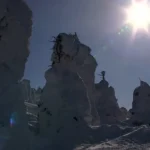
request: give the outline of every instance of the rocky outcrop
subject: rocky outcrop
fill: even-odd
[[[18,81],[22,78],[24,74],[25,64],[27,60],[29,53],[28,46],[29,42],[29,38],[31,35],[31,30],[32,22],[31,20],[32,14],[30,10],[26,4],[20,0],[1,0],[0,3],[0,118],[1,126],[9,131],[10,137],[7,141],[3,148],[5,150],[10,150],[15,149],[15,150],[24,148],[24,150],[29,150],[30,148],[29,136],[28,131],[27,120],[25,112],[26,112],[21,91],[21,87]],[[15,119],[17,115],[18,120]]]
[[[95,84],[95,86],[97,93],[97,98],[96,102],[97,110],[99,114],[100,118],[102,124],[110,124],[119,123],[117,122],[121,121],[125,120],[125,116],[121,111],[117,102],[117,100],[115,96],[115,92],[113,87],[109,86],[109,84],[105,79],[105,73],[104,71],[100,74],[102,75],[102,79],[99,83]]]
[[[149,118],[150,114],[150,87],[146,82],[142,81],[140,81],[140,86],[135,89],[133,93],[133,96],[132,109],[130,110],[131,114],[131,120],[134,125],[139,124],[143,124],[148,123],[149,125],[150,121],[150,116]]]

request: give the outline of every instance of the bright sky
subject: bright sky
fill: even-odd
[[[123,7],[127,7],[130,1],[116,0],[57,0],[26,0],[33,12],[33,34],[31,38],[31,42],[30,47],[31,53],[28,62],[26,66],[25,77],[26,78],[30,79],[33,87],[42,86],[45,84],[44,73],[48,67],[50,63],[50,57],[52,44],[48,42],[52,36],[56,36],[60,32],[72,33],[77,32],[78,35],[81,42],[91,47],[92,51],[92,55],[97,59],[98,65],[96,72],[96,82],[101,81],[97,74],[104,70],[106,71],[106,79],[109,81],[110,85],[114,87],[116,92],[116,96],[120,105],[121,106],[125,106],[126,108],[130,108],[132,103],[132,95],[133,91],[139,84],[139,77],[146,82],[150,83],[150,44],[150,38],[144,33],[138,32],[134,40],[132,38],[132,29],[128,26],[124,25],[124,21],[126,18],[121,8]]]
[[[149,32],[150,18],[150,3],[149,5],[148,0],[131,0],[131,4],[127,7],[124,8],[125,13],[126,17],[125,22],[126,24],[130,24],[132,28],[133,36],[134,36],[133,38],[135,37],[137,32],[139,32],[140,29],[142,33],[143,32],[147,32],[145,33],[150,34]]]

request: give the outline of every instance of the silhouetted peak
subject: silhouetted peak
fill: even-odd
[[[137,95],[139,91],[140,90],[144,88],[150,88],[149,84],[144,81],[140,80],[140,86],[136,87],[133,93]]]
[[[99,89],[104,88],[108,88],[109,86],[108,80],[107,82],[105,79],[106,72],[104,71],[103,71],[99,74],[97,75],[101,75],[100,76],[102,80],[98,83],[96,84],[96,88]]]
[[[149,87],[149,84],[141,80],[140,82],[140,86],[144,87],[146,87],[144,86]]]

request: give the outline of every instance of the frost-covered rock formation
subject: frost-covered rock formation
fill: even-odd
[[[48,135],[52,142],[55,148],[61,149],[70,150],[73,145],[78,143],[82,141],[90,132],[90,128],[88,127],[86,122],[90,122],[91,117],[90,116],[91,111],[91,107],[95,107],[94,104],[90,98],[91,94],[94,90],[94,72],[97,64],[95,60],[90,53],[90,48],[81,43],[80,42],[76,35],[69,35],[62,33],[57,36],[53,50],[52,59],[51,57],[52,63],[52,68],[46,71],[45,76],[46,80],[46,84],[43,90],[43,93],[41,97],[43,104],[41,104],[40,121],[40,135]],[[63,140],[65,137],[65,141]]]
[[[150,87],[146,82],[142,81],[140,81],[140,86],[135,89],[133,93],[133,96],[132,109],[130,110],[131,114],[131,120],[133,123],[135,125],[147,123],[150,124]]]
[[[125,116],[120,109],[115,96],[115,92],[113,87],[109,86],[109,84],[105,79],[105,71],[102,71],[101,76],[102,74],[102,79],[99,83],[95,84],[95,87],[97,91],[97,98],[96,102],[97,110],[99,114],[100,118],[102,124],[110,124],[119,123],[117,122],[121,121],[125,120]]]
[[[10,150],[14,149],[15,150],[19,149],[30,150],[29,136],[25,107],[21,91],[21,87],[18,81],[22,78],[24,74],[25,64],[27,60],[29,53],[28,46],[29,42],[29,38],[31,35],[31,30],[32,22],[31,20],[32,14],[30,10],[26,4],[21,0],[1,0],[0,3],[0,119],[1,127],[6,129],[9,131],[10,137],[6,142],[3,148],[5,150]]]

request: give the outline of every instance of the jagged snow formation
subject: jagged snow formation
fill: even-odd
[[[29,42],[29,38],[31,35],[32,22],[31,20],[32,14],[30,10],[26,4],[21,0],[1,0],[0,3],[0,120],[1,126],[9,132],[10,136],[6,142],[3,148],[5,150],[30,150],[29,135],[26,114],[25,106],[23,100],[20,84],[17,83],[23,77],[25,66],[26,61],[29,54],[28,46]],[[17,117],[16,123],[13,121]],[[11,120],[11,125],[9,124]]]
[[[97,93],[97,97],[96,104],[97,110],[99,114],[101,122],[101,124],[115,124],[120,122],[118,121],[122,121],[126,119],[126,117],[120,109],[115,96],[115,92],[113,87],[109,86],[109,83],[105,80],[105,76],[104,77],[102,74],[103,78],[99,83],[95,84],[95,86]]]
[[[150,87],[146,82],[142,81],[140,82],[140,86],[135,89],[133,93],[133,96],[132,109],[130,110],[132,115],[131,118],[131,122],[132,120],[133,124],[139,123],[142,124],[146,124],[144,123],[150,124]]]
[[[57,63],[60,61],[59,59],[61,58],[61,65],[65,66],[67,68],[71,71],[77,73],[80,78],[82,81],[87,91],[87,96],[89,101],[90,107],[90,112],[88,113],[92,114],[92,118],[93,117],[91,121],[89,120],[90,123],[97,122],[99,125],[99,119],[98,114],[96,110],[95,103],[95,86],[94,81],[95,76],[94,76],[97,65],[97,63],[93,56],[90,54],[91,50],[89,47],[81,43],[78,38],[76,32],[74,35],[68,34],[70,35],[64,34],[60,34],[61,37],[61,35],[63,36],[63,40],[61,41],[59,41],[59,37],[56,41],[56,43],[54,46],[55,51],[54,52],[51,59],[53,63]],[[60,52],[60,56],[59,54]]]

